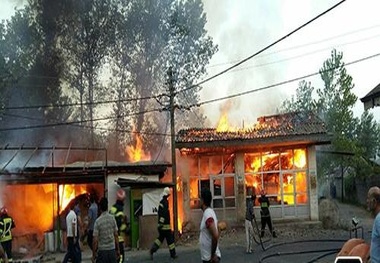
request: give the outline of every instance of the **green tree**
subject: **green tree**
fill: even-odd
[[[311,84],[311,82],[307,82],[303,80],[303,81],[299,82],[299,86],[296,90],[296,94],[291,96],[291,98],[284,101],[280,108],[281,113],[282,112],[289,112],[302,111],[300,112],[314,111],[316,110],[316,106],[315,101],[313,98],[313,94],[314,88]]]
[[[159,1],[137,0],[125,1],[121,0],[119,5],[128,7],[128,9],[121,9],[118,16],[116,44],[112,52],[113,96],[127,101],[115,105],[112,114],[118,117],[113,125],[117,127],[133,128],[142,132],[146,147],[152,149],[159,147],[162,143],[163,137],[155,134],[165,132],[165,128],[168,124],[167,114],[150,110],[167,108],[168,82],[167,70],[171,65],[175,75],[174,80],[176,91],[194,84],[205,72],[205,67],[210,59],[217,49],[205,30],[206,16],[203,10],[203,6],[201,0],[181,1]],[[187,105],[192,104],[199,100],[198,87],[184,92],[178,92],[176,99],[176,105]],[[188,112],[177,111],[176,126],[190,125],[189,120],[195,121]],[[127,143],[134,139],[128,134],[119,134],[120,141]],[[163,94],[156,99],[128,101],[130,98],[154,97]],[[135,114],[149,111],[145,114]],[[203,120],[202,115],[198,118]]]
[[[72,94],[77,96],[80,103],[80,118],[81,122],[88,121],[91,133],[91,143],[94,144],[94,120],[97,104],[94,102],[102,99],[105,92],[105,88],[100,81],[100,77],[107,57],[109,53],[109,48],[113,45],[115,22],[114,16],[116,7],[111,0],[86,0],[82,1],[70,0],[66,0],[64,7],[62,19],[62,35],[59,42],[66,59],[66,77],[72,89]]]
[[[324,62],[322,67],[319,72],[325,87],[317,89],[318,99],[316,103],[318,112],[324,121],[329,132],[332,133],[332,141],[329,150],[336,152],[356,152],[354,136],[355,126],[358,121],[354,118],[352,109],[358,97],[351,91],[354,87],[351,76],[347,73],[343,59],[343,53],[338,52],[334,49],[331,54],[331,57]],[[319,169],[323,174],[338,166],[347,166],[351,161],[347,157],[336,155],[322,157],[319,163]]]

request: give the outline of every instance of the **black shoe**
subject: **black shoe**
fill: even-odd
[[[171,256],[172,260],[174,260],[178,258],[178,255],[173,255],[175,256]]]

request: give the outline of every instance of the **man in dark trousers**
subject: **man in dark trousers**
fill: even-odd
[[[150,259],[153,259],[153,254],[157,251],[165,238],[169,248],[170,255],[173,259],[177,258],[174,241],[174,236],[171,230],[170,221],[170,216],[168,200],[167,200],[170,194],[170,189],[167,187],[164,188],[163,196],[160,202],[158,210],[158,228],[159,236],[154,242],[150,250]]]
[[[276,237],[276,234],[274,230],[273,230],[271,217],[269,209],[270,204],[267,196],[265,190],[261,190],[261,195],[259,199],[258,200],[260,204],[261,210],[260,212],[261,216],[261,237],[264,237],[264,234],[266,225],[268,225],[270,232],[271,234],[272,232],[273,237]]]
[[[15,224],[13,219],[8,213],[8,211],[6,207],[4,207],[0,209],[0,242],[7,256],[9,262],[13,262],[12,255],[12,233],[11,229],[15,228]]]
[[[125,255],[124,254],[124,242],[126,234],[127,234],[128,226],[127,218],[124,212],[124,202],[126,195],[125,196],[125,191],[123,189],[119,189],[116,194],[116,202],[112,207],[110,211],[110,212],[115,218],[117,224],[118,230],[118,234],[119,246],[120,256],[119,263],[123,263]]]
[[[252,195],[246,199],[246,215],[245,220],[246,240],[246,253],[250,253],[249,254],[253,253],[253,243],[254,245],[253,238],[253,221],[255,217],[254,210],[254,204],[256,197],[250,190],[248,194]]]

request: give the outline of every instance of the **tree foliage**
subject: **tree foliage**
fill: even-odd
[[[168,68],[172,67],[175,75],[176,105],[187,105],[196,103],[199,99],[198,88],[181,91],[183,88],[191,86],[205,74],[207,64],[217,49],[205,30],[206,18],[201,0],[171,0],[165,1],[133,0],[55,0],[29,0],[25,9],[18,11],[10,20],[0,24],[0,77],[1,101],[5,104],[3,115],[15,112],[12,106],[25,106],[23,110],[18,111],[20,126],[37,125],[52,127],[44,130],[46,137],[52,136],[57,138],[61,132],[71,133],[76,137],[71,139],[86,145],[102,141],[108,136],[112,139],[112,145],[120,145],[120,150],[135,139],[130,130],[140,132],[146,146],[151,149],[160,148],[170,138],[159,135],[168,133],[168,120],[166,111],[168,107]],[[205,119],[201,114],[193,115],[188,111],[177,111],[176,127],[182,127],[202,123]],[[2,127],[15,127],[15,118],[9,115],[1,120]],[[74,122],[63,129],[55,127],[68,122]],[[97,119],[109,119],[107,125],[98,123]],[[98,128],[112,128],[107,131]],[[9,134],[16,132],[12,128]],[[26,137],[18,136],[21,140]],[[42,133],[35,129],[35,133]]]
[[[318,155],[318,167],[319,175],[330,174],[338,167],[353,167],[357,176],[365,176],[371,174],[373,167],[369,160],[376,157],[379,152],[380,140],[379,124],[373,119],[373,115],[367,112],[363,113],[360,119],[355,117],[353,113],[353,108],[357,100],[357,96],[352,91],[354,85],[352,77],[348,74],[343,61],[343,53],[333,50],[330,57],[323,64],[319,72],[324,86],[316,89],[316,94],[313,94],[314,89],[311,84],[304,81],[300,83],[295,96],[288,100],[284,101],[281,111],[306,111],[311,110],[317,113],[325,123],[328,131],[332,136],[331,145],[322,147],[325,151],[329,151],[334,154]],[[341,154],[343,153],[349,153],[353,155]]]

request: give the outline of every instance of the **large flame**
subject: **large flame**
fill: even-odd
[[[245,154],[245,172],[254,173],[254,174],[247,176],[245,182],[247,188],[260,189],[261,187],[261,176],[260,172],[265,172],[265,176],[264,183],[267,185],[265,190],[270,194],[277,194],[279,199],[283,193],[283,202],[286,204],[291,205],[295,204],[295,199],[299,203],[305,203],[307,200],[307,177],[305,172],[298,172],[280,173],[280,165],[282,171],[290,170],[305,169],[307,165],[306,149],[295,149],[282,152],[281,154],[269,152],[261,154],[261,156],[257,154]],[[280,176],[282,176],[282,186],[279,184]]]
[[[60,212],[62,212],[67,206],[70,202],[72,200],[77,196],[81,194],[83,194],[87,192],[86,187],[86,185],[59,185],[59,189],[60,207]]]
[[[219,132],[224,132],[228,131],[229,127],[227,115],[225,112],[221,117],[217,125],[216,131]]]
[[[126,153],[128,157],[129,161],[133,162],[146,161],[151,160],[151,157],[149,152],[145,152],[143,149],[143,145],[142,140],[139,134],[135,133],[134,134],[136,144],[135,146],[131,145],[126,147]]]

